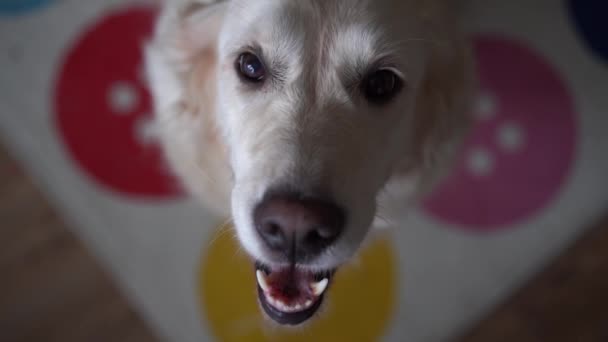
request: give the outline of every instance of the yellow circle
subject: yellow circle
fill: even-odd
[[[262,314],[258,306],[256,284],[252,262],[239,247],[232,234],[232,227],[223,227],[212,240],[201,264],[199,275],[199,301],[213,334],[219,341],[232,342],[284,341],[288,342],[311,341],[375,341],[383,336],[393,313],[393,307],[396,301],[397,278],[395,274],[395,262],[390,243],[384,239],[373,242],[362,251],[352,265],[344,266],[339,270],[325,299],[323,307],[309,323],[297,328],[283,328],[269,322]]]

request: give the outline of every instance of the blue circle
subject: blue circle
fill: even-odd
[[[587,45],[594,53],[608,63],[608,1],[604,0],[569,0],[568,5],[575,24],[579,32],[583,37]]]
[[[22,14],[40,7],[52,2],[52,0],[0,0],[0,15],[5,14],[13,15],[17,15]]]

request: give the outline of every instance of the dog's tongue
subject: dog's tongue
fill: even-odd
[[[313,295],[310,284],[314,282],[314,276],[307,272],[302,272],[295,269],[287,269],[285,270],[271,273],[266,279],[269,289],[268,293],[275,299],[277,299],[287,304],[296,304],[304,299],[312,299]]]

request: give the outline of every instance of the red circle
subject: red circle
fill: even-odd
[[[476,113],[477,123],[466,142],[459,163],[453,173],[425,203],[426,212],[443,221],[473,231],[492,231],[509,227],[536,214],[554,199],[565,180],[573,164],[576,150],[577,134],[576,114],[572,97],[558,73],[540,56],[525,46],[515,41],[499,37],[483,36],[476,40],[480,86],[487,99]]]
[[[151,119],[152,111],[150,95],[142,80],[143,58],[142,49],[153,28],[156,11],[147,7],[136,7],[112,13],[104,17],[83,33],[68,53],[61,68],[56,86],[55,107],[58,128],[71,155],[87,174],[100,184],[123,194],[148,197],[174,197],[180,193],[179,188],[166,167],[159,147],[152,143],[145,143],[137,134],[142,124]]]

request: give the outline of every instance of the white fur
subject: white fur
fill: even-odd
[[[307,267],[319,269],[333,268],[347,261],[358,249],[370,229],[383,189],[392,196],[381,206],[399,208],[429,189],[446,169],[466,127],[472,86],[469,46],[460,34],[450,8],[441,0],[234,0],[208,5],[214,1],[167,0],[154,37],[147,49],[147,65],[163,147],[174,170],[187,188],[221,215],[232,214],[241,243],[255,259],[274,264],[258,238],[252,223],[253,208],[269,188],[288,185],[307,192],[320,192],[331,197],[348,211],[348,223],[344,234],[333,247]],[[370,105],[360,94],[345,86],[345,79],[357,83],[360,73],[381,59],[390,61],[390,67],[404,79],[405,87],[391,103],[383,106]],[[263,49],[268,69],[281,71],[281,81],[257,91],[245,88],[237,76],[234,64],[240,53],[251,45]]]

